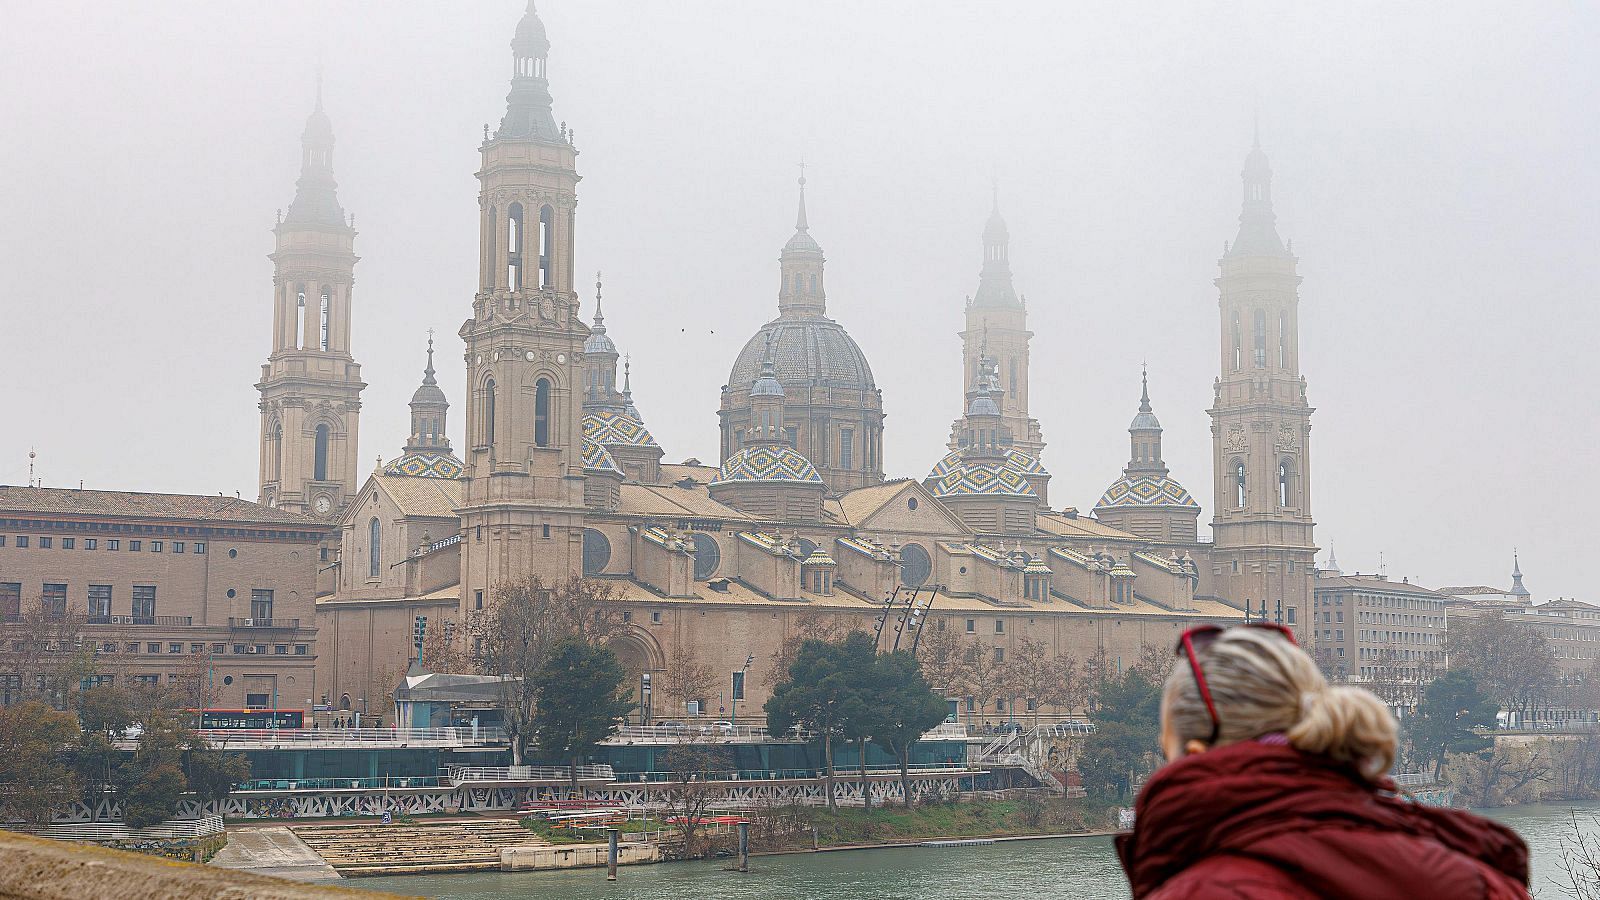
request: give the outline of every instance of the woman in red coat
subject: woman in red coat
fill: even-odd
[[[1135,898],[1161,900],[1201,898],[1346,898],[1350,900],[1528,898],[1527,847],[1512,830],[1461,811],[1422,806],[1397,795],[1386,775],[1396,754],[1396,726],[1386,706],[1366,690],[1329,684],[1286,629],[1257,625],[1227,629],[1205,626],[1185,632],[1163,691],[1161,743],[1169,762],[1146,783],[1138,797],[1135,831],[1118,837],[1117,847]]]

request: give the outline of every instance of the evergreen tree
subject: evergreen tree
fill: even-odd
[[[571,766],[571,787],[576,790],[578,767],[585,757],[593,753],[601,742],[616,732],[619,722],[636,708],[627,697],[625,683],[628,677],[612,651],[570,637],[554,645],[548,657],[531,679],[537,702],[530,725],[535,745],[548,758],[568,761]]]
[[[1474,727],[1495,727],[1499,705],[1484,695],[1472,674],[1462,670],[1451,670],[1428,685],[1415,715],[1406,721],[1406,735],[1419,755],[1431,763],[1435,776],[1439,774],[1449,753],[1476,752],[1493,746],[1493,739],[1475,734]]]
[[[863,632],[853,632],[838,642],[806,640],[798,648],[788,669],[788,680],[778,685],[765,705],[769,734],[782,735],[797,727],[821,738],[828,807],[836,807],[833,741],[859,731],[869,715],[872,699],[869,685],[876,652],[873,637]]]
[[[870,691],[870,702],[865,729],[866,734],[894,756],[899,766],[904,803],[907,809],[914,804],[909,774],[909,758],[914,745],[924,734],[944,721],[947,714],[947,702],[930,687],[919,668],[916,659],[909,652],[900,651],[875,657],[867,686]]]

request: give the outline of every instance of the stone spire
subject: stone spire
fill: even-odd
[[[785,390],[776,375],[772,334],[768,332],[761,373],[753,383],[750,392],[751,412],[750,425],[745,434],[745,445],[784,443],[787,436],[784,425],[784,412]]]
[[[1520,600],[1531,601],[1531,593],[1523,584],[1523,575],[1520,569],[1520,562],[1518,554],[1514,549],[1513,584],[1509,592]]]
[[[983,233],[984,258],[978,289],[972,301],[975,306],[990,307],[1021,308],[1022,304],[1014,288],[1008,255],[1009,251],[1009,231],[998,205],[998,187],[997,182],[992,186],[993,202],[991,214],[986,223]]]
[[[332,164],[334,137],[331,121],[323,108],[321,80],[318,76],[315,108],[308,118],[302,134],[302,170],[296,185],[296,194],[288,209],[284,222],[293,225],[317,225],[339,227],[348,227],[344,213],[338,202]]]
[[[1266,155],[1261,148],[1257,126],[1252,149],[1246,158],[1241,175],[1243,186],[1243,199],[1239,231],[1226,256],[1230,257],[1253,256],[1267,256],[1286,257],[1291,256],[1277,232],[1271,197],[1271,169]]]
[[[1336,554],[1336,550],[1330,546],[1330,552],[1327,565],[1324,570],[1328,574],[1337,576],[1343,574],[1337,562]]]
[[[619,351],[607,332],[603,310],[603,281],[601,272],[596,272],[596,309],[592,326],[584,345],[584,408],[586,412],[604,409],[622,409],[624,398],[616,389],[616,379]]]
[[[787,318],[807,318],[825,316],[826,302],[823,278],[825,260],[822,249],[815,239],[809,234],[805,192],[806,180],[802,163],[802,173],[799,179],[799,196],[795,232],[784,247],[780,255],[781,279],[779,297],[780,316]]]
[[[1148,370],[1146,365],[1141,376],[1142,388],[1139,409],[1129,426],[1130,442],[1130,462],[1125,472],[1131,474],[1136,472],[1166,475],[1168,470],[1163,461],[1161,447],[1163,428],[1153,412],[1148,389]]]
[[[433,362],[433,337],[430,329],[427,347],[427,359],[422,382],[414,393],[409,405],[411,410],[411,436],[405,448],[405,453],[422,452],[450,452],[450,445],[447,435],[447,416],[449,404],[442,390],[437,384]]]
[[[558,128],[554,119],[547,75],[547,60],[551,46],[533,0],[529,0],[525,14],[518,26],[511,44],[514,62],[511,90],[507,97],[507,111],[495,135],[495,139],[532,139],[550,142],[564,141],[563,129]]]
[[[968,403],[963,421],[965,426],[960,441],[968,461],[989,457],[1002,458],[1011,447],[1011,431],[1003,424],[1001,408],[995,397],[998,387],[998,376],[994,360],[984,355],[980,362],[981,370],[976,380],[974,394]]]

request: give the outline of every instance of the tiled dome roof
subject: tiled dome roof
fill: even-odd
[[[1130,507],[1188,508],[1199,510],[1199,505],[1182,485],[1168,476],[1154,475],[1129,476],[1125,475],[1111,485],[1097,504],[1095,509]]]
[[[1007,464],[976,463],[972,464],[963,464],[947,472],[932,485],[932,493],[941,498],[981,495],[1037,498],[1037,494],[1025,477]]]
[[[415,477],[452,479],[461,477],[464,471],[464,464],[452,454],[436,452],[411,452],[403,455],[386,466],[383,471],[385,475],[397,475]]]
[[[822,317],[781,318],[766,324],[753,335],[740,352],[729,375],[728,388],[737,395],[746,396],[761,373],[769,334],[771,335],[774,369],[779,382],[788,390],[819,385],[869,391],[877,389],[869,363],[859,347],[838,322]]]
[[[655,446],[656,442],[639,418],[622,411],[612,410],[598,410],[584,414],[583,420],[583,435],[586,440],[591,440],[602,446],[618,444],[638,446]]]
[[[791,482],[824,485],[814,465],[804,456],[789,446],[780,444],[762,444],[740,450],[722,463],[716,483],[739,482]]]
[[[586,437],[582,443],[582,457],[584,470],[618,474],[622,474],[622,470],[610,453],[601,445]]]
[[[1005,467],[1023,475],[1044,475],[1049,474],[1038,459],[1020,450],[1010,448],[1006,453]],[[949,453],[935,465],[929,475],[929,479],[939,479],[964,465],[964,450],[956,450]]]

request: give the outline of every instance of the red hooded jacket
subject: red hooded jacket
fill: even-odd
[[[1528,897],[1529,865],[1526,844],[1508,828],[1461,811],[1419,805],[1372,786],[1352,770],[1325,757],[1303,753],[1292,748],[1245,741],[1188,757],[1165,766],[1148,781],[1138,799],[1135,831],[1117,837],[1117,848],[1136,899],[1185,900],[1192,898],[1300,898],[1497,900]]]

